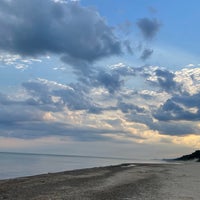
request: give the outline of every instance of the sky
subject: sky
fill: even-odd
[[[191,1],[137,0],[36,0],[32,1],[22,0],[0,0],[0,151],[47,153],[135,158],[171,158],[200,148],[200,55],[199,42],[200,28],[199,21],[200,15],[199,10],[200,2],[196,0]]]

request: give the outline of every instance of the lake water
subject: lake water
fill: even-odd
[[[63,171],[69,170],[86,168],[104,166],[111,165],[115,165],[123,163],[146,162],[153,162],[151,161],[132,160],[117,158],[102,158],[98,157],[78,156],[49,155],[43,154],[37,154],[15,153],[10,153],[0,152],[0,180],[5,179],[19,177],[48,173]]]

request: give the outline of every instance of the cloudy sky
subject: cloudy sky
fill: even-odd
[[[155,158],[170,157],[200,148],[200,55],[199,42],[200,28],[199,21],[200,15],[199,8],[200,4],[198,0],[189,1],[139,0],[130,1],[112,0],[36,0],[32,1],[22,0],[0,0],[0,151],[55,153],[66,154],[108,156],[136,158],[141,156]]]

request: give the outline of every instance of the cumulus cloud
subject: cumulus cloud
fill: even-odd
[[[175,72],[175,81],[181,84],[182,86],[182,91],[191,95],[192,95],[196,94],[200,92],[200,69],[197,67],[193,67],[195,68],[184,68],[181,70]]]
[[[200,109],[199,105],[200,97],[199,93],[200,89],[199,84],[199,71],[197,68],[191,69],[183,69],[179,71],[173,72],[159,68],[155,68],[148,71],[144,70],[148,81],[160,87],[164,91],[170,95],[168,97],[156,111],[152,114],[157,120],[162,121],[168,121],[172,120],[177,121],[183,120],[190,121],[196,121],[200,119]]]
[[[25,65],[40,61],[32,58],[43,55],[56,54],[63,62],[72,66],[77,76],[77,82],[68,85],[44,79],[26,81],[22,83],[23,94],[9,95],[0,93],[0,121],[3,131],[1,131],[0,136],[28,138],[46,137],[52,135],[67,136],[76,140],[106,140],[116,138],[132,137],[137,140],[142,138],[138,132],[144,129],[161,134],[182,136],[188,134],[199,134],[200,106],[200,70],[191,65],[189,68],[174,72],[155,66],[146,66],[135,68],[120,62],[110,66],[106,70],[93,65],[98,60],[114,55],[120,55],[124,49],[130,53],[134,53],[129,40],[119,40],[115,34],[113,28],[108,25],[98,12],[91,8],[84,7],[78,2],[58,0],[36,0],[32,1],[22,0],[0,0],[0,51],[9,56],[0,56],[0,61],[8,65],[19,63],[18,69],[23,69]],[[151,40],[156,36],[161,26],[160,22],[155,19],[143,18],[138,20],[137,25],[146,40]],[[141,54],[141,59],[145,61],[152,56],[154,50],[143,45],[138,50]],[[123,28],[130,30],[129,24]],[[133,134],[129,132],[123,130],[132,130]],[[64,66],[59,70],[65,70]]]
[[[56,114],[57,110],[45,110],[42,108],[50,103],[48,101],[44,101],[41,103],[39,98],[42,91],[46,91],[46,89],[39,89],[39,84],[32,83],[30,84],[25,84],[26,90],[32,90],[31,94],[33,98],[37,98],[37,104],[28,104],[25,98],[23,101],[17,101],[11,100],[8,96],[1,94],[0,97],[0,121],[2,129],[0,133],[0,136],[12,138],[34,139],[37,138],[53,136],[63,136],[69,138],[73,140],[82,141],[104,141],[115,140],[116,135],[129,135],[129,131],[111,129],[110,127],[108,128],[102,126],[100,127],[95,127],[95,120],[92,127],[88,124],[79,124],[76,120],[80,120],[79,115],[73,114],[77,111],[84,109],[90,109],[85,112],[85,114],[98,113],[98,108],[95,108],[90,105],[85,105],[80,102],[84,100],[77,96],[74,97],[78,99],[77,100],[68,98],[71,94],[68,93],[69,88],[62,85],[58,85],[55,83],[42,80],[46,87],[43,86],[42,88],[48,88],[49,94],[51,94],[56,91],[58,92],[57,97],[60,97],[62,101],[66,101],[65,103],[73,113],[69,111],[65,110],[60,111],[58,116],[64,120],[56,119]],[[75,100],[75,103],[72,105],[69,104]],[[74,117],[75,124],[72,123]]]
[[[192,134],[199,134],[200,129],[198,125],[198,121],[200,120],[200,108],[199,103],[200,99],[199,86],[199,71],[196,69],[182,70],[174,72],[161,68],[157,66],[146,66],[139,68],[135,69],[135,74],[136,78],[138,75],[144,78],[148,83],[151,82],[149,90],[140,91],[136,91],[133,96],[133,93],[129,93],[128,98],[123,95],[123,99],[134,102],[134,104],[130,103],[126,103],[122,101],[118,102],[117,106],[123,113],[126,120],[134,123],[138,123],[147,126],[150,130],[157,131],[161,134],[168,135],[175,135],[180,136]]]
[[[0,122],[4,125],[2,134],[25,138],[34,137],[47,136],[57,134],[71,137],[78,140],[84,140],[84,137],[89,140],[105,140],[110,134],[115,139],[115,131],[119,129],[115,125],[116,120],[120,119],[123,125],[119,126],[121,131],[134,129],[134,133],[139,131],[141,127],[147,130],[152,130],[159,134],[172,135],[176,135],[199,134],[198,122],[200,119],[200,111],[199,102],[200,100],[199,89],[192,93],[187,90],[185,78],[191,77],[189,85],[197,86],[199,84],[197,71],[191,72],[184,72],[181,80],[180,72],[174,72],[158,67],[148,66],[137,68],[133,68],[122,63],[118,63],[110,66],[109,70],[105,71],[93,71],[93,75],[87,77],[87,81],[79,83],[64,84],[44,79],[31,80],[22,84],[24,94],[19,99],[1,93],[0,96]],[[148,88],[145,90],[136,89],[129,80],[134,81],[134,79],[138,80],[138,76],[143,79],[144,83],[148,84]],[[81,115],[86,117],[85,121],[81,120]],[[80,123],[76,128],[75,121]],[[86,131],[81,134],[81,129],[87,130]],[[126,132],[124,137],[130,134]],[[69,120],[74,117],[74,121]],[[29,137],[26,132],[30,133]],[[136,139],[138,137],[132,136]]]
[[[0,3],[0,50],[16,54],[27,56],[35,56],[52,53],[57,54],[64,58],[64,61],[76,66],[84,63],[88,64],[94,62],[99,59],[112,55],[117,55],[121,53],[121,43],[114,34],[112,28],[108,26],[98,12],[89,8],[81,6],[80,3],[69,1],[63,4],[63,3],[47,0],[40,1],[40,0],[29,1],[23,0],[10,0],[12,1],[2,0]]]
[[[113,138],[106,135],[124,134],[128,134],[128,131],[108,129],[105,127],[97,128],[99,127],[92,127],[87,124],[81,124],[81,126],[72,123],[69,119],[74,117],[69,111],[77,112],[75,111],[85,111],[85,114],[98,114],[101,112],[100,108],[95,106],[89,98],[87,99],[83,91],[80,93],[81,89],[77,85],[77,88],[63,85],[51,81],[43,80],[39,80],[34,82],[34,81],[23,83],[23,87],[28,91],[28,96],[25,95],[23,99],[19,100],[13,100],[15,97],[10,98],[4,94],[0,94],[0,121],[2,129],[0,136],[7,137],[11,137],[29,139],[52,136],[53,135],[70,137],[71,139],[81,141],[90,141],[113,140]],[[54,115],[54,114],[59,116],[61,119],[63,116],[63,121],[58,120]],[[60,103],[63,109],[58,110]],[[55,105],[55,110],[51,108]],[[68,108],[69,110],[65,109],[63,108]]]
[[[161,23],[156,19],[142,18],[137,21],[137,25],[140,30],[142,33],[145,39],[150,40],[148,39],[153,39],[159,30],[161,25]]]

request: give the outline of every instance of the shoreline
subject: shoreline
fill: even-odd
[[[83,169],[96,167],[100,167],[112,165],[118,165],[122,163],[163,163],[162,159],[145,159],[139,158],[141,159],[127,158],[116,158],[112,157],[112,159],[108,157],[85,156],[63,155],[55,155],[22,153],[11,153],[13,152],[7,153],[8,152],[0,153],[0,157],[1,161],[0,168],[0,180],[4,180],[14,178],[24,177],[36,175],[40,174],[51,173],[66,171],[79,169]]]
[[[157,162],[154,162],[149,160],[145,162],[144,161],[142,162],[124,162],[120,164],[113,164],[107,165],[95,166],[79,168],[70,169],[54,171],[50,171],[38,173],[26,175],[18,176],[12,176],[5,178],[0,178],[0,183],[1,181],[12,180],[17,179],[26,178],[45,175],[50,174],[54,174],[65,173],[75,171],[79,171],[91,169],[98,169],[110,167],[115,167],[119,166],[123,167],[128,166],[143,165],[151,165],[168,164],[179,164],[178,162],[162,160],[157,160]]]
[[[168,199],[172,200],[183,199],[200,199],[199,192],[200,175],[199,174],[199,163],[185,163],[178,165],[175,163],[161,163],[157,164],[147,163],[125,163],[127,164],[114,165],[103,167],[98,167],[83,169],[60,172],[37,175],[4,180],[0,180],[0,199],[33,200],[39,199],[43,200],[52,199],[77,199],[88,200],[92,199],[99,200],[107,199],[111,200],[118,199]],[[194,185],[195,181],[199,184]]]

